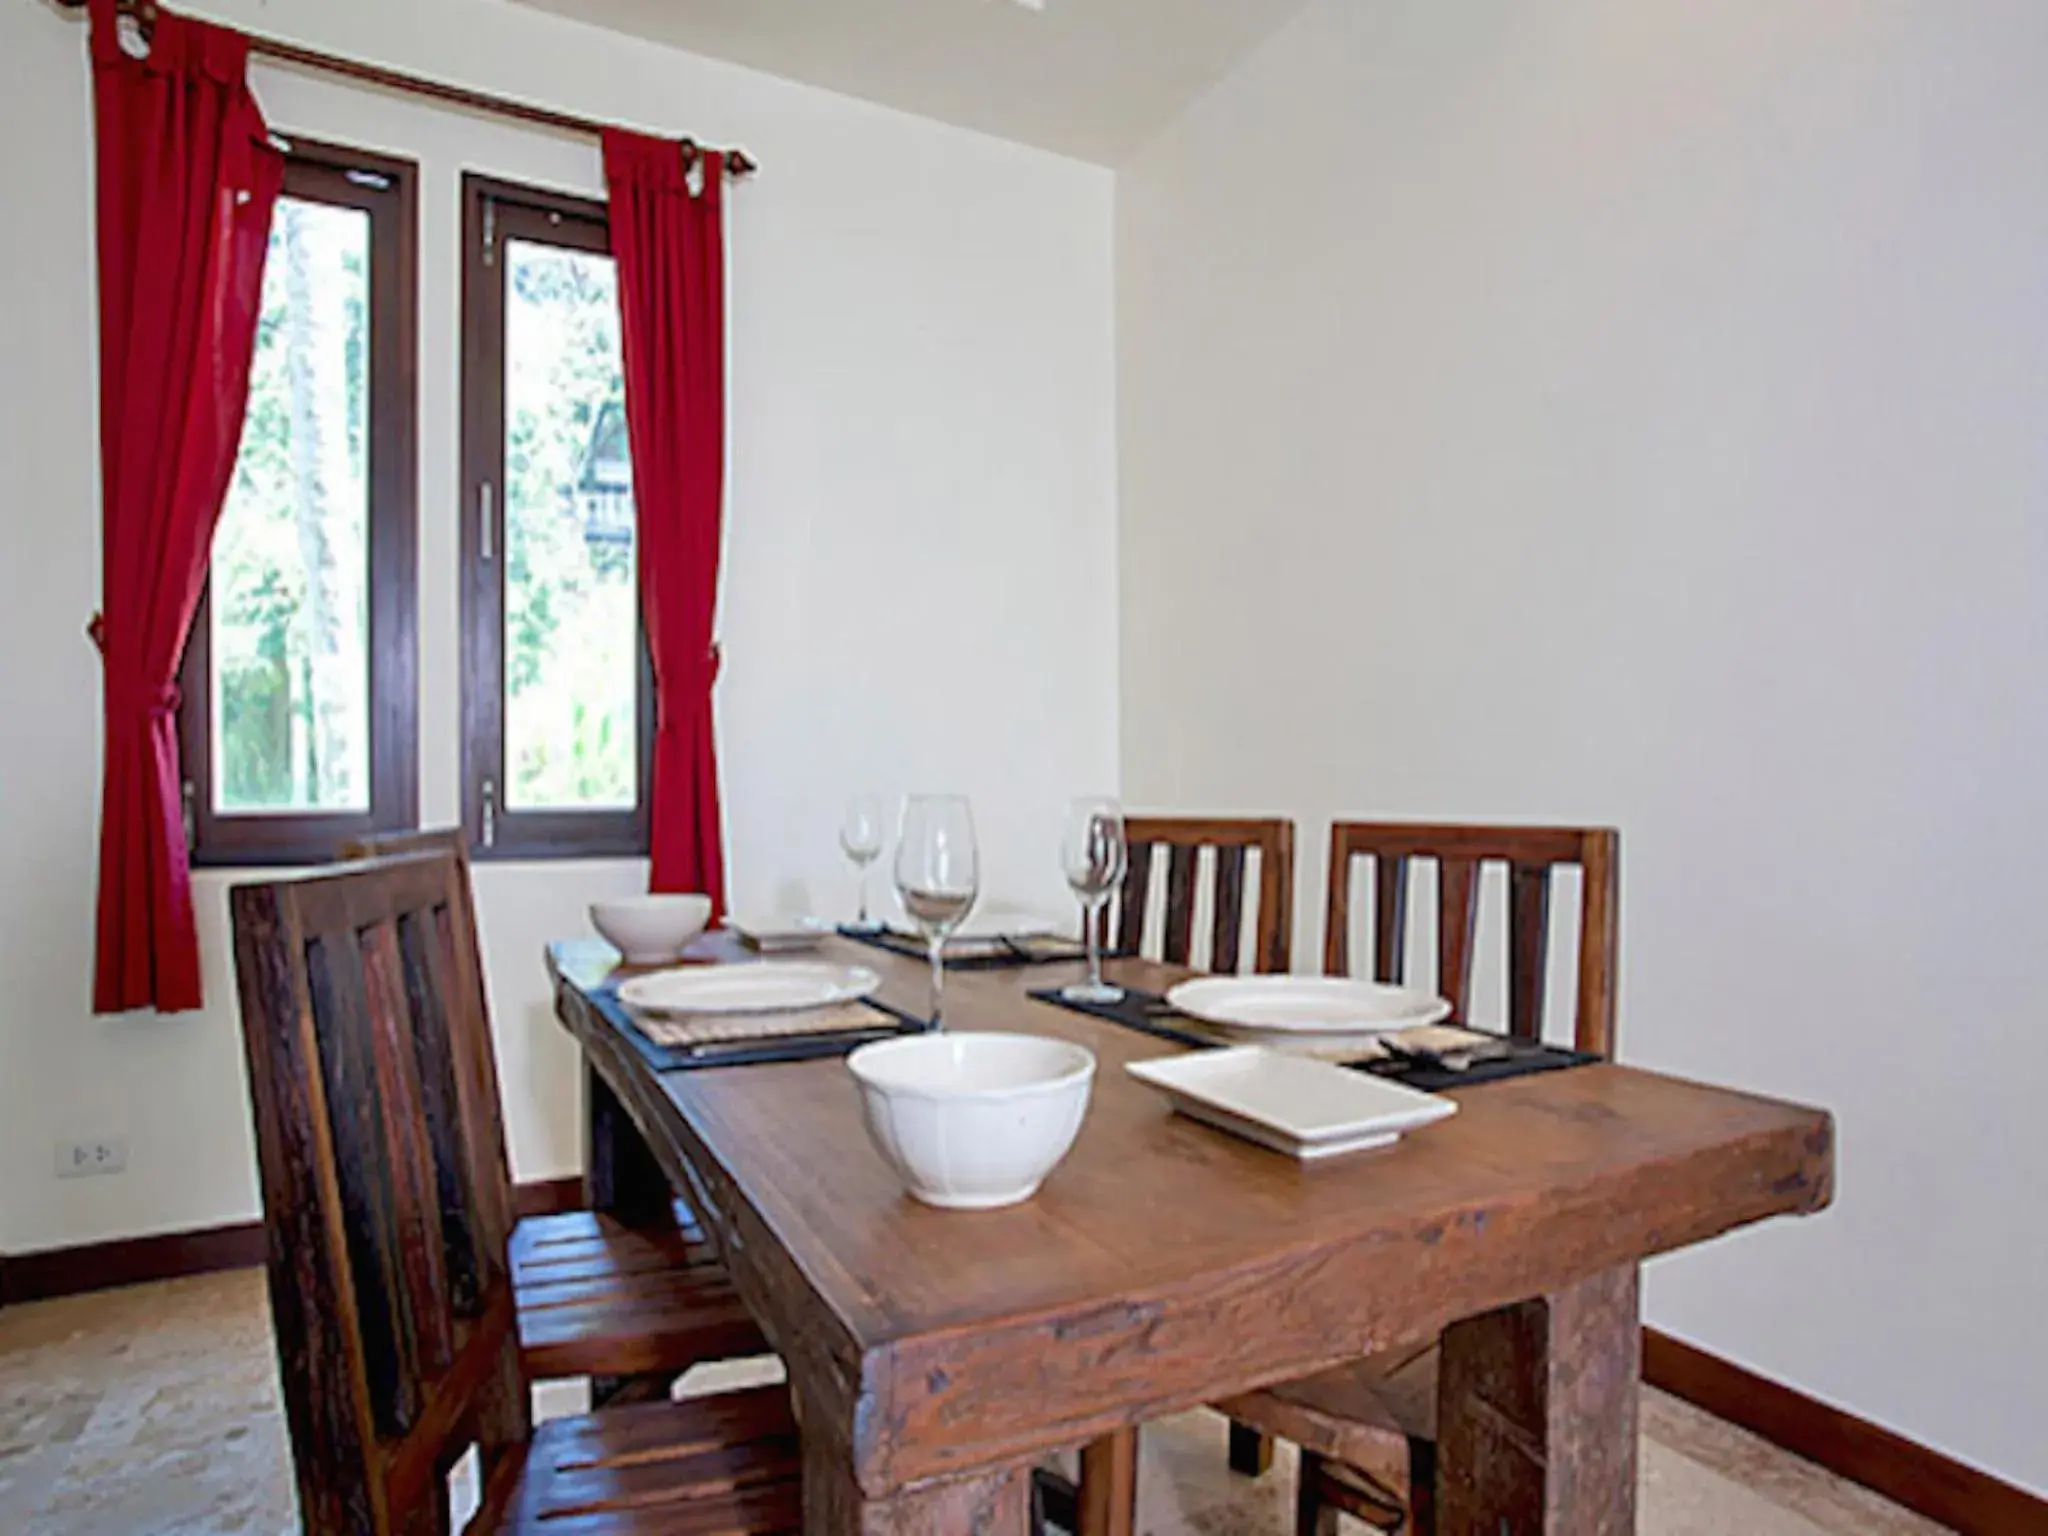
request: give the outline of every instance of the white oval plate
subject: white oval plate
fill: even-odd
[[[1345,978],[1258,976],[1204,978],[1179,984],[1165,995],[1169,1006],[1194,1017],[1238,1029],[1315,1034],[1368,1035],[1440,1022],[1452,1012],[1449,1002],[1420,990]]]
[[[830,1007],[868,997],[880,987],[880,977],[872,968],[811,962],[765,962],[757,964],[716,965],[672,970],[632,978],[619,986],[618,995],[626,1007],[652,1015],[753,1013],[793,1011]]]

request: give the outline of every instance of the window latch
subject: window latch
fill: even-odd
[[[486,778],[482,781],[480,794],[481,810],[480,843],[485,850],[495,848],[497,824],[496,786],[494,779]]]
[[[479,483],[478,504],[478,546],[481,560],[489,564],[495,560],[496,519],[495,514],[495,489],[493,481],[485,480]]]
[[[184,779],[181,785],[181,819],[188,857],[196,843],[196,786],[192,779]]]

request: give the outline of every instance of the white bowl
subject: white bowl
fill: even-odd
[[[620,951],[629,965],[658,964],[676,959],[685,948],[705,930],[713,907],[709,897],[701,894],[654,894],[594,902],[590,908],[590,920],[600,935]]]
[[[1096,1063],[1092,1052],[1066,1041],[1025,1035],[990,1033],[938,1033],[868,1044],[847,1059],[859,1087],[866,1126],[874,1145],[917,1200],[946,1209],[988,1210],[1028,1200],[1071,1148],[1087,1110]]]

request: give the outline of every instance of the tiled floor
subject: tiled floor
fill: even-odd
[[[0,1531],[72,1536],[276,1535],[297,1530],[262,1279],[253,1271],[0,1310]],[[1883,1536],[1940,1529],[1672,1399],[1651,1391],[1644,1398],[1641,1529],[1662,1536],[1740,1533],[1744,1536]],[[1192,1413],[1147,1429],[1141,1490],[1142,1528],[1149,1536],[1287,1536],[1292,1477],[1285,1463],[1256,1484],[1231,1477],[1224,1465],[1222,1421]],[[542,1411],[574,1409],[574,1388],[553,1390]]]

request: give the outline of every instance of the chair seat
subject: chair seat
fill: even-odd
[[[657,1532],[672,1536],[780,1536],[802,1530],[800,1441],[787,1388],[779,1386],[679,1402],[642,1405],[537,1425],[531,1440],[505,1456],[495,1470],[472,1531],[522,1536],[621,1536]]]
[[[1267,1434],[1290,1441],[1317,1455],[1359,1469],[1390,1489],[1407,1487],[1410,1439],[1434,1442],[1439,1348],[1433,1344],[1392,1350],[1309,1377],[1224,1400],[1212,1405],[1234,1420]]]
[[[743,1358],[768,1352],[769,1347],[733,1287],[722,1264],[697,1228],[632,1229],[603,1214],[584,1211],[520,1220],[509,1246],[523,1364],[532,1379],[681,1373],[699,1362]]]

